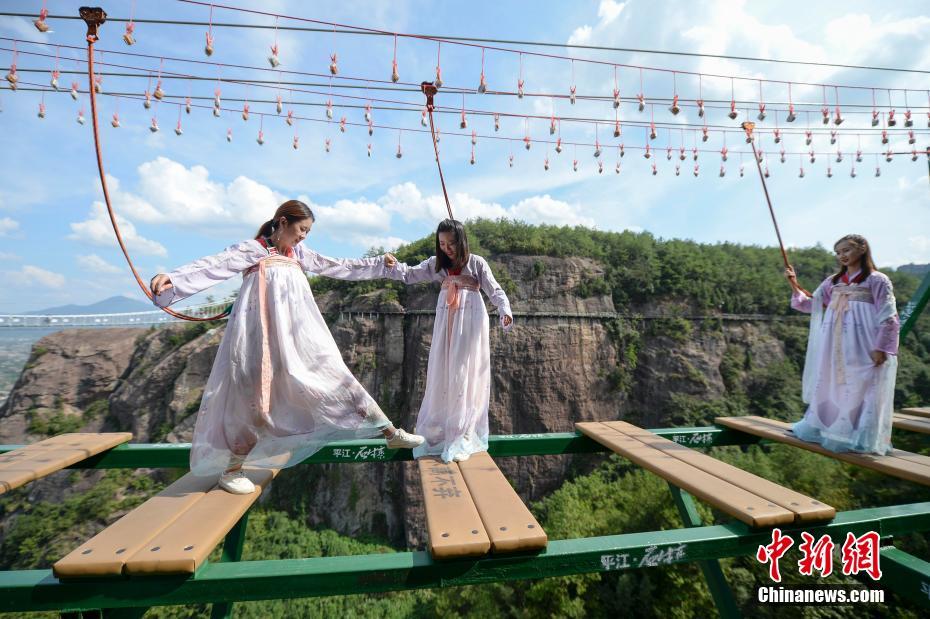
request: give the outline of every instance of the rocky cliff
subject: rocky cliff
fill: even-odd
[[[689,308],[667,305],[615,308],[609,295],[596,293],[603,267],[592,259],[501,255],[489,257],[493,268],[510,292],[517,327],[508,334],[493,326],[491,336],[492,378],[490,425],[494,435],[570,431],[576,421],[623,418],[648,427],[700,423],[741,398],[733,386],[768,380],[767,368],[778,367],[797,354],[795,343],[803,334],[803,323],[682,318]],[[53,334],[40,340],[0,414],[0,443],[28,443],[60,431],[128,429],[138,442],[189,441],[199,400],[224,328],[196,324],[152,329],[69,330]],[[353,297],[334,292],[320,294],[317,299],[349,367],[397,424],[412,429],[424,387],[433,316],[390,312],[433,309],[438,289],[432,285],[410,288],[401,304],[380,290]],[[309,526],[327,526],[349,535],[371,534],[398,545],[421,546],[424,539],[422,508],[416,470],[410,463],[297,466],[276,479],[269,501],[296,514],[304,514]],[[595,461],[591,456],[501,458],[500,466],[527,502],[540,498]],[[86,472],[84,484],[73,485],[61,474],[31,485],[30,496],[48,498],[76,491],[96,474]],[[624,318],[606,317],[618,311]]]

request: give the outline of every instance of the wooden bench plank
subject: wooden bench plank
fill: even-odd
[[[546,548],[548,540],[547,535],[487,452],[480,452],[471,455],[469,459],[459,463],[460,470],[490,540],[492,553],[500,553],[541,550]]]
[[[604,424],[697,468],[779,505],[795,514],[795,522],[814,522],[834,519],[836,512],[835,508],[802,494],[714,458],[709,455],[679,444],[631,424],[621,421],[612,421]]]
[[[913,407],[909,408],[903,408],[900,412],[914,416],[930,418],[930,407]]]
[[[832,452],[815,443],[801,440],[791,432],[791,424],[754,416],[744,417],[724,417],[715,419],[716,424],[774,441],[785,443],[846,462],[875,470],[890,475],[925,485],[930,485],[930,458],[894,448],[891,455],[883,456],[850,452]]]
[[[417,461],[423,490],[430,550],[434,559],[445,559],[482,556],[489,552],[491,545],[488,535],[463,477],[458,462],[444,463],[437,457],[424,457]]]
[[[794,523],[795,513],[717,477],[692,466],[599,422],[584,422],[574,424],[578,430],[621,455],[724,512],[753,527],[763,527]]]
[[[930,434],[930,418],[919,417],[896,412],[893,417],[893,427],[897,429],[906,430],[926,434]]]
[[[59,578],[114,576],[122,574],[126,561],[134,555],[156,535],[171,524],[216,485],[216,478],[198,477],[187,474],[105,529],[54,564],[53,573]]]
[[[118,433],[71,433],[59,435],[13,451],[0,456],[0,494],[67,467],[132,439],[132,434],[127,432]]]
[[[215,486],[149,540],[126,561],[124,572],[131,575],[176,574],[193,574],[213,550],[258,498],[276,474],[277,470],[261,469],[244,469],[246,476],[256,485],[256,491],[247,495],[233,494]]]

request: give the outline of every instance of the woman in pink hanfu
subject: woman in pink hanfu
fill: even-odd
[[[414,456],[439,455],[445,462],[466,460],[471,454],[488,450],[488,413],[491,381],[489,339],[489,318],[481,292],[485,293],[498,310],[502,327],[509,331],[513,321],[509,300],[495,278],[486,259],[470,253],[464,228],[458,220],[446,219],[439,224],[436,235],[436,255],[415,266],[394,262],[392,256],[388,255],[388,265],[395,265],[387,276],[411,284],[434,281],[441,282],[429,355],[425,392],[416,423],[416,432],[426,438],[425,443],[414,449]]]
[[[801,291],[792,267],[785,270],[794,291],[791,302],[793,309],[812,314],[803,381],[803,400],[809,405],[804,418],[792,426],[794,434],[804,440],[818,443],[834,452],[851,451],[886,455],[892,451],[891,438],[894,390],[896,376],[899,322],[892,285],[888,277],[875,269],[867,239],[858,235],[848,235],[839,240],[834,247],[840,266],[839,272],[825,279],[810,297]]]
[[[241,273],[244,279],[229,319],[204,391],[194,431],[191,455],[191,470],[196,476],[220,475],[220,486],[231,493],[244,494],[254,492],[255,486],[243,473],[240,467],[280,468],[299,463],[330,441],[384,435],[390,448],[414,448],[424,440],[394,427],[377,404],[348,369],[314,299],[305,272],[348,280],[386,277],[384,257],[350,260],[330,259],[300,245],[314,224],[314,215],[304,203],[294,200],[283,203],[253,238],[154,278],[150,284],[157,304],[165,307]]]

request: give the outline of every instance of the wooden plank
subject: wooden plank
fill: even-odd
[[[172,523],[204,496],[206,492],[216,485],[216,479],[211,477],[198,477],[187,474],[105,529],[54,564],[53,571],[57,578],[116,576],[122,574],[126,561],[134,555],[156,535]]]
[[[71,433],[59,435],[13,451],[0,456],[0,494],[67,467],[132,439],[132,433],[121,432],[119,433]]]
[[[656,435],[649,431],[622,421],[612,421],[604,424],[682,461],[756,495],[760,496],[794,513],[796,522],[815,522],[829,520],[835,517],[836,512],[835,508],[802,494],[716,459],[704,453],[697,451]]]
[[[714,419],[717,424],[774,441],[785,443],[849,463],[868,468],[890,475],[925,485],[930,485],[930,458],[897,449],[893,450],[891,455],[883,456],[849,452],[836,453],[828,450],[816,443],[804,441],[794,436],[791,430],[791,424],[754,416],[726,417]]]
[[[722,511],[753,527],[763,527],[793,523],[796,517],[794,513],[770,501],[692,466],[599,422],[584,422],[574,424],[578,430],[640,466],[654,473]]]
[[[908,415],[900,413],[896,413],[893,417],[893,427],[897,429],[906,430],[926,434],[930,434],[930,418],[926,418]]]
[[[489,552],[491,543],[457,462],[444,463],[437,457],[424,457],[417,461],[423,490],[430,550],[434,559],[445,559],[483,556]]]
[[[480,452],[471,455],[469,459],[459,463],[460,470],[490,540],[492,553],[500,553],[543,550],[549,541],[545,532],[487,452]]]
[[[899,412],[915,416],[922,417],[930,418],[930,407],[913,407],[909,408],[904,408]]]
[[[261,469],[244,469],[246,476],[256,485],[256,491],[247,495],[232,494],[218,487],[213,488],[149,540],[126,561],[124,572],[131,575],[174,574],[193,574],[213,550],[258,498],[276,474],[277,470]]]

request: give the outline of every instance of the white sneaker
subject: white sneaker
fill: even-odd
[[[245,495],[253,493],[256,488],[253,482],[246,476],[242,469],[222,474],[219,480],[218,485],[225,490],[233,494]]]
[[[403,430],[398,428],[390,439],[386,439],[387,447],[393,449],[399,449],[403,448],[412,449],[424,443],[426,439],[422,436],[408,433]]]

